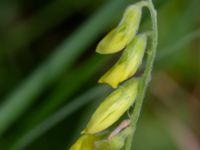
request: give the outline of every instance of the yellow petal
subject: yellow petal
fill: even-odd
[[[144,54],[146,48],[147,40],[147,36],[144,34],[138,34],[133,40],[124,51],[121,57],[113,67],[109,70],[100,78],[98,82],[101,83],[106,83],[115,88],[122,82],[126,80],[130,77],[134,75],[140,66],[142,62]]]
[[[84,134],[86,135],[82,135],[71,147],[70,150],[93,150],[94,146],[94,142],[97,140],[96,136],[88,134]]]
[[[115,53],[122,50],[134,37],[136,34],[139,27],[142,13],[142,5],[138,4],[136,4],[131,6],[130,6],[126,9],[121,21],[117,27],[110,32],[101,40],[96,49],[96,52],[102,54],[108,54]]]
[[[122,86],[110,94],[100,105],[94,113],[87,126],[82,133],[87,133],[92,134],[97,133],[104,130],[110,126],[118,120],[129,108],[134,102],[136,98],[138,90],[139,82],[139,80],[137,79],[131,79],[131,80],[127,82],[124,86]]]
[[[100,78],[98,82],[101,83],[109,83],[109,85],[110,85],[114,88],[116,88],[118,86],[119,82],[119,81],[123,80],[124,72],[126,68],[124,64],[120,64],[116,65],[113,67]]]

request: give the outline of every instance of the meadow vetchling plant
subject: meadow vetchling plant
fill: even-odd
[[[129,6],[125,11],[123,16],[119,24],[101,40],[97,47],[96,52],[102,54],[112,54],[124,50],[119,60],[99,79],[98,83],[105,83],[116,89],[103,101],[93,114],[86,127],[81,133],[82,134],[78,140],[71,146],[70,150],[119,150],[123,148],[130,150],[134,133],[141,110],[146,88],[150,80],[152,68],[156,52],[158,34],[157,31],[157,18],[154,6],[151,0],[145,0]],[[139,28],[142,15],[142,7],[148,7],[151,16],[152,26],[150,37],[147,33],[137,33]],[[105,133],[103,132],[119,120],[129,109],[135,102],[133,113],[129,116],[130,118],[123,121],[110,133],[109,132]],[[133,77],[142,63],[146,51],[147,57],[144,73],[139,77]],[[121,84],[122,82],[126,83]]]

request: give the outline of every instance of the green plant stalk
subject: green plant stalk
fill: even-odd
[[[138,120],[140,116],[141,111],[144,97],[146,90],[147,87],[151,79],[151,74],[155,57],[156,53],[157,46],[158,40],[157,20],[157,15],[156,11],[152,2],[152,0],[148,0],[147,2],[147,6],[150,12],[152,24],[152,32],[153,30],[151,37],[151,44],[147,52],[148,56],[147,57],[146,68],[142,77],[139,90],[137,99],[133,113],[131,115],[131,124],[132,132],[130,136],[128,138],[125,147],[126,150],[131,150],[134,134],[136,130]]]

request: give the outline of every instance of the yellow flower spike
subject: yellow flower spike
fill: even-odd
[[[142,14],[142,7],[143,7],[142,3],[139,2],[139,3],[129,6],[125,11],[124,15],[123,15],[122,19],[117,27],[110,32],[101,40],[96,49],[96,52],[102,54],[110,54],[115,53],[122,50],[134,37],[136,34],[139,27]]]
[[[94,144],[97,139],[98,138],[94,135],[87,134],[83,135],[71,146],[70,150],[93,150],[94,148]]]
[[[89,122],[86,127],[82,133],[94,134],[100,132],[104,130],[110,126],[118,120],[129,108],[134,102],[138,93],[139,79],[132,79],[129,81],[124,85],[120,87],[109,95],[100,105],[94,113],[91,118]]]
[[[147,42],[147,38],[146,34],[138,34],[133,40],[127,47],[124,51],[121,57],[116,64],[101,77],[98,82],[101,83],[106,83],[115,88],[119,85],[118,84],[124,81],[135,74],[140,65],[141,65],[144,54],[146,48]]]

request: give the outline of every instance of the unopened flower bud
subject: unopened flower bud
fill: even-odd
[[[92,116],[92,117],[86,127],[82,133],[86,133],[93,134],[100,132],[104,130],[110,126],[118,120],[129,108],[134,102],[138,93],[139,79],[132,79],[129,81],[124,85],[120,87],[109,95],[100,105],[97,109]]]
[[[124,81],[135,74],[142,62],[143,58],[147,43],[147,38],[146,34],[140,34],[138,35],[137,35],[124,51],[121,57],[116,64],[101,77],[98,82],[101,83],[106,83],[115,88],[119,85],[118,84]]]
[[[94,150],[94,144],[97,139],[97,137],[95,135],[85,134],[86,135],[82,135],[76,142],[76,143],[71,146],[70,150]]]
[[[129,6],[125,11],[125,12],[118,26],[111,31],[101,40],[96,49],[96,52],[102,54],[110,54],[115,53],[122,50],[134,37],[136,34],[139,27],[142,13],[142,7],[141,3],[137,3],[137,4]]]

